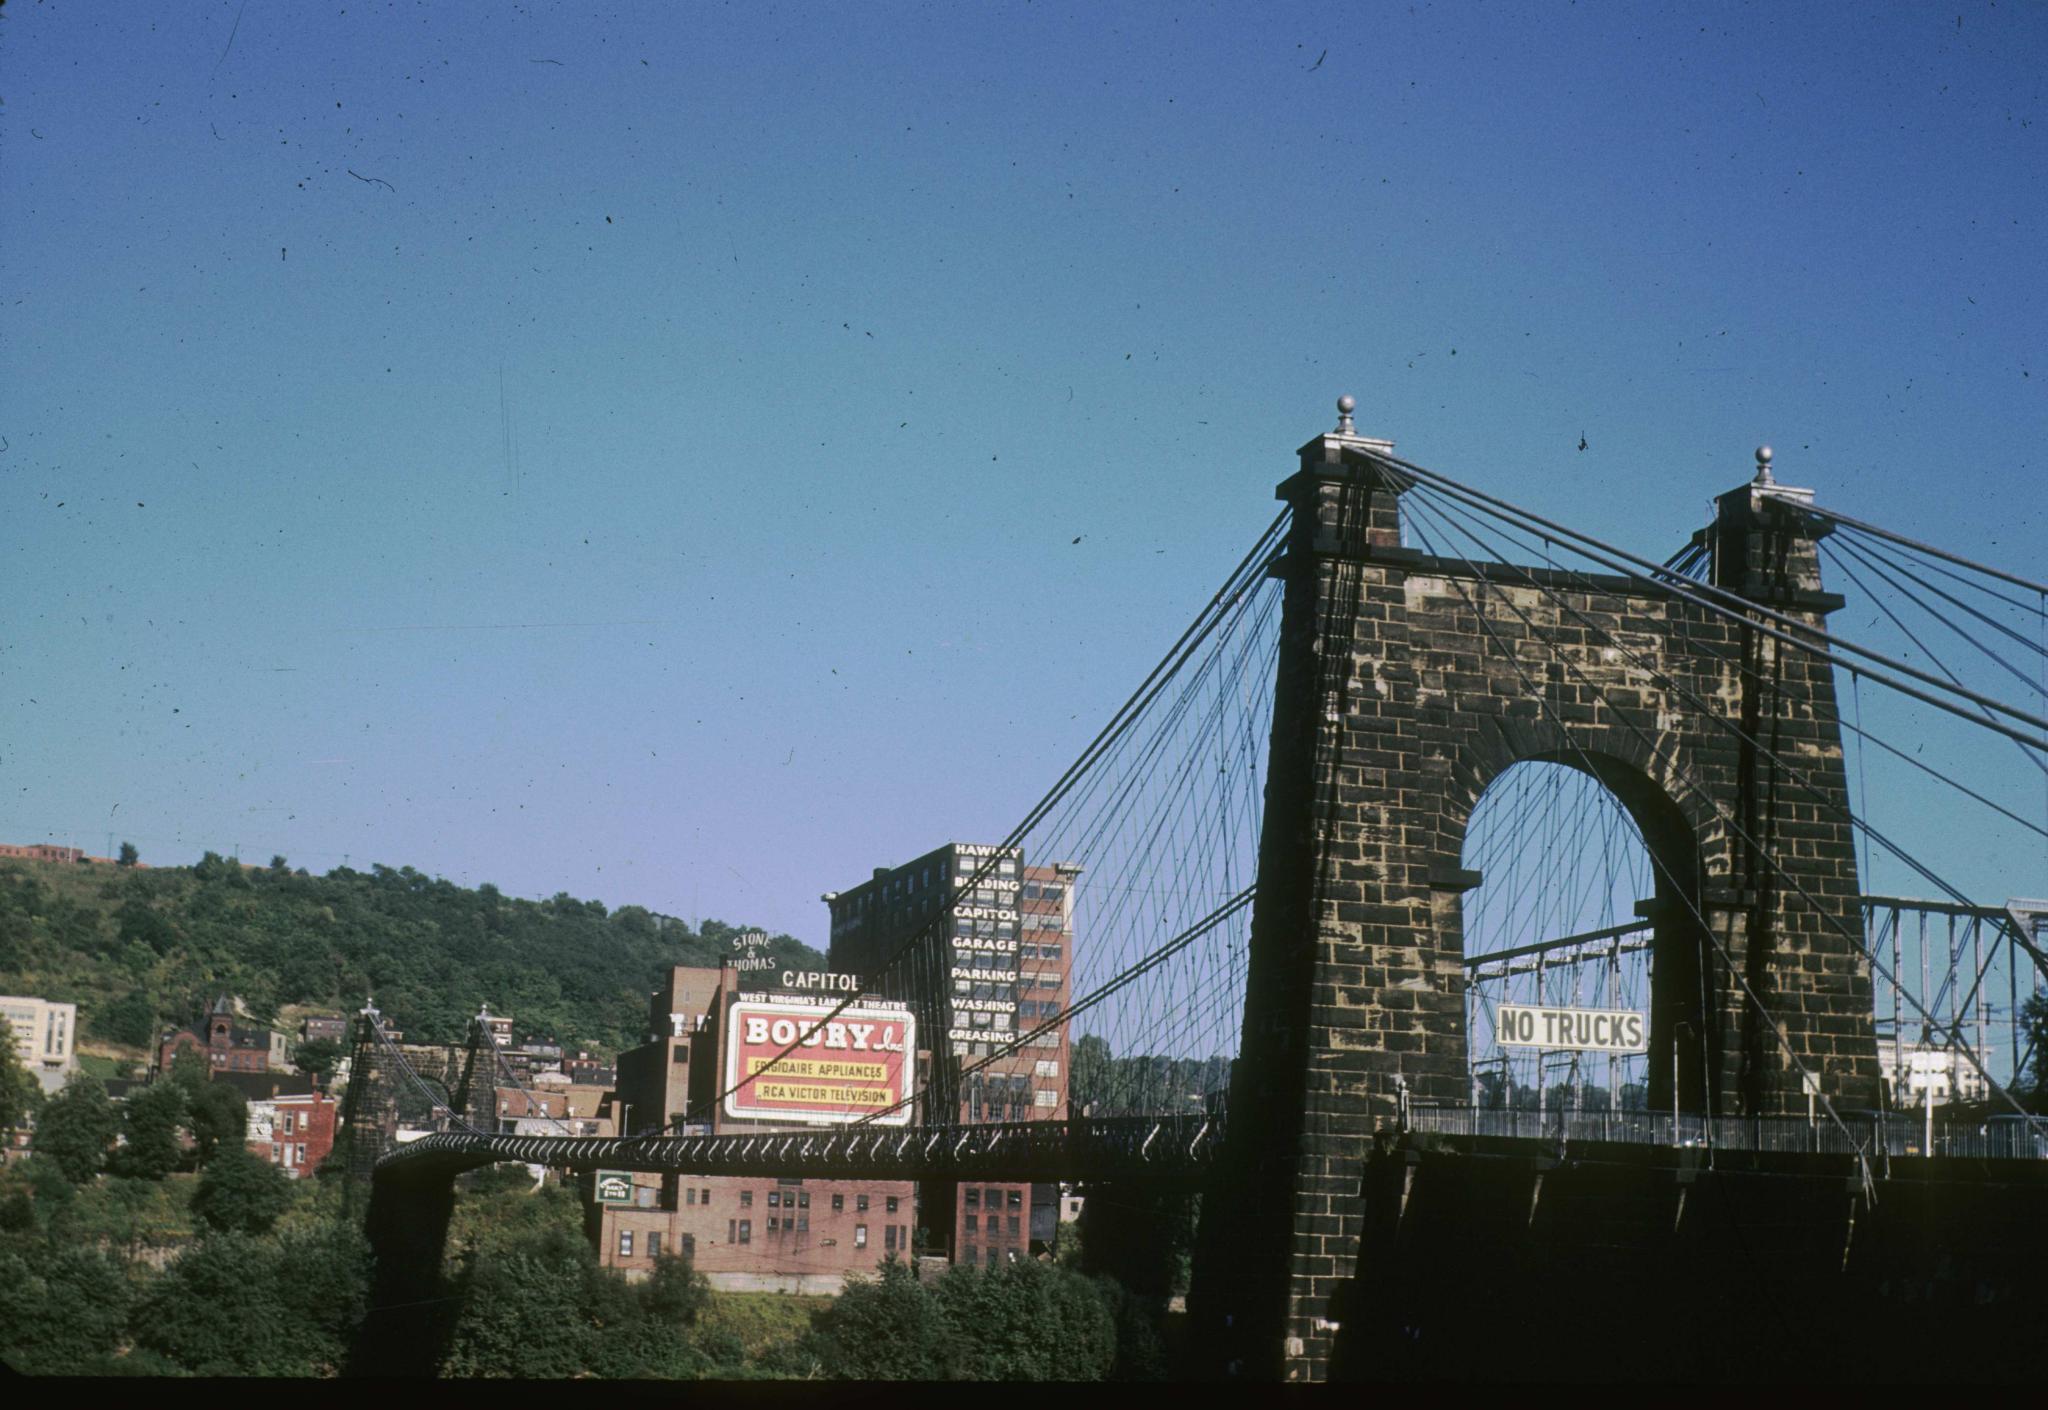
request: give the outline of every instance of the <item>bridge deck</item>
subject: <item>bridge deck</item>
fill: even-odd
[[[1178,1115],[951,1126],[628,1138],[562,1137],[456,1132],[434,1133],[387,1153],[377,1163],[378,1174],[447,1174],[502,1161],[574,1170],[607,1169],[702,1175],[802,1176],[825,1179],[970,1179],[1195,1182],[1214,1164],[1227,1128],[1217,1116]],[[1416,1108],[1409,1113],[1407,1131],[1448,1137],[1509,1138],[1597,1144],[1882,1157],[2048,1160],[2048,1136],[2016,1119],[1968,1125],[1936,1124],[1932,1151],[1925,1149],[1924,1124],[1903,1114],[1809,1122],[1801,1117],[1721,1118],[1641,1112],[1548,1113],[1460,1108]]]

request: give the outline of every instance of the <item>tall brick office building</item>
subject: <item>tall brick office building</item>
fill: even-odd
[[[875,976],[908,937],[934,924],[944,930],[945,971],[920,978],[940,993],[902,994],[921,1015],[936,1016],[944,1031],[926,1040],[936,1059],[966,1066],[989,1057],[994,1048],[1064,1014],[1069,998],[1076,868],[1059,864],[1027,867],[1019,849],[951,842],[897,868],[877,868],[868,882],[824,897],[831,911],[830,963],[835,971]],[[1052,1240],[1058,1223],[1057,1187],[1009,1183],[957,1187],[949,1214],[925,1210],[933,1241],[956,1261],[989,1264],[1028,1256]],[[964,1122],[1054,1120],[1068,1117],[1069,1037],[1065,1021],[960,1082],[957,1119]],[[955,897],[991,860],[987,875]]]

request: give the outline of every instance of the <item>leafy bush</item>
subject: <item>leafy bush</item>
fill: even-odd
[[[294,1202],[293,1182],[268,1162],[238,1147],[222,1150],[201,1172],[191,1209],[210,1229],[255,1234],[267,1233]]]

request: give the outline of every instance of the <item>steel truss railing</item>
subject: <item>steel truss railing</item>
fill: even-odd
[[[426,1135],[384,1155],[375,1166],[378,1175],[467,1169],[498,1162],[516,1162],[571,1170],[612,1169],[656,1173],[862,1179],[986,1178],[1102,1181],[1129,1177],[1152,1181],[1199,1176],[1211,1166],[1225,1136],[1222,1118],[1196,1113],[1161,1117],[1124,1117],[880,1129],[872,1127],[756,1134],[689,1135],[633,1138],[521,1136],[448,1132]]]
[[[2048,903],[2015,900],[2002,907],[1866,894],[1859,898],[1867,953],[1890,959],[1885,973],[1872,973],[1873,1018],[1888,1077],[1895,1078],[1907,1047],[1972,1056],[1980,1066],[2001,1055],[2007,1082],[2026,1070],[2035,1054],[2018,1019],[2022,1003],[2048,983],[2048,957],[2031,937],[2032,926],[2048,911]],[[1641,921],[1465,958],[1466,982],[1477,990],[1518,975],[1551,974],[1583,965],[1610,964],[1651,951],[1651,923]],[[1907,1017],[1908,1004],[1934,1017]],[[1915,968],[1922,972],[1918,986],[1906,982]],[[1907,918],[1915,918],[1914,938],[1909,943]]]

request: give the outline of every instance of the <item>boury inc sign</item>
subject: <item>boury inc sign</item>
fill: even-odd
[[[729,1009],[726,1052],[726,1113],[735,1118],[822,1125],[840,1124],[871,1116],[878,1124],[908,1125],[911,1113],[907,1105],[890,1112],[908,1095],[909,1057],[915,1052],[914,1019],[905,1009],[858,1005],[834,1013],[831,1006],[799,1001],[779,1002],[741,998]]]

